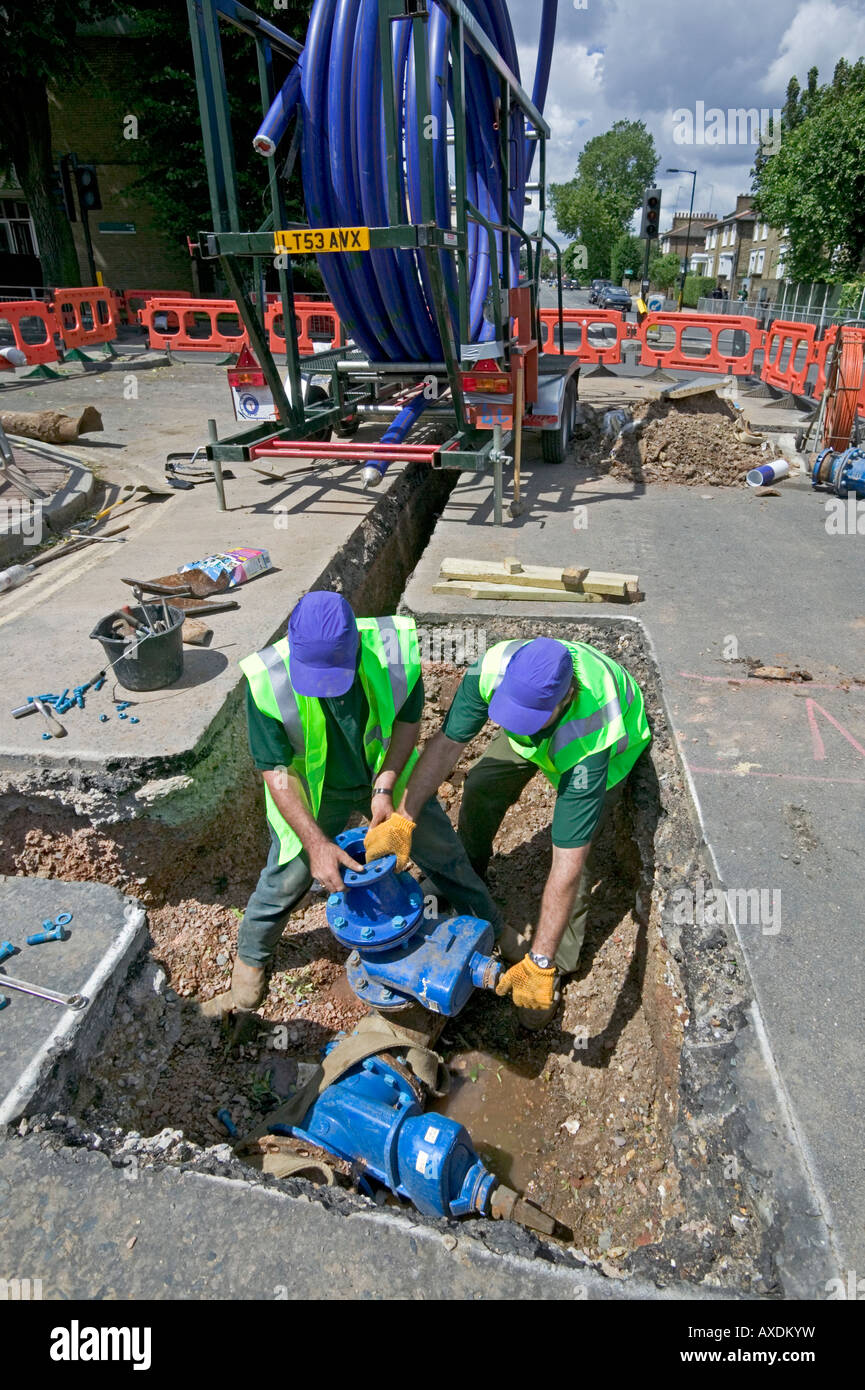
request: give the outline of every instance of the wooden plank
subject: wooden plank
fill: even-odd
[[[497,601],[548,602],[600,603],[606,600],[599,594],[523,586],[512,586],[496,583],[452,580],[437,583],[432,586],[433,593]]]
[[[629,584],[639,587],[638,576],[623,573],[573,569],[564,570],[543,566],[523,565],[519,573],[506,573],[494,563],[450,557],[441,561],[440,578],[497,584],[524,585],[537,588],[578,590],[624,598]]]

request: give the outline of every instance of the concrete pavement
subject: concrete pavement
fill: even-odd
[[[825,500],[800,479],[784,483],[781,497],[757,500],[745,489],[661,487],[638,488],[607,478],[592,480],[574,464],[552,467],[524,460],[526,514],[498,530],[491,526],[492,498],[488,480],[463,475],[406,590],[404,606],[414,613],[467,614],[481,627],[484,613],[564,617],[570,606],[476,601],[431,593],[445,555],[494,560],[513,554],[525,562],[637,572],[647,599],[639,607],[573,604],[575,622],[617,611],[640,618],[653,640],[683,759],[692,782],[719,884],[731,890],[763,890],[779,910],[737,927],[783,1092],[788,1096],[803,1155],[845,1269],[865,1264],[865,1183],[861,1163],[865,1085],[860,1061],[865,1041],[861,908],[855,871],[856,833],[865,782],[865,683],[865,612],[861,597],[861,537],[827,533]],[[800,686],[748,680],[746,658],[807,668],[815,680]],[[587,518],[586,529],[575,530],[575,515]],[[580,396],[593,400],[589,378]]]

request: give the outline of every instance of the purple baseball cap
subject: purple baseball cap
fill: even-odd
[[[355,678],[359,639],[355,616],[347,601],[339,594],[329,591],[315,591],[301,598],[291,613],[288,626],[289,648],[289,673],[294,691],[303,696],[323,698],[347,694]]]
[[[535,735],[548,721],[556,706],[564,697],[574,677],[573,661],[569,652],[559,641],[542,637],[531,640],[517,651],[508,664],[503,679],[490,700],[489,715],[492,720],[511,733],[522,736]]]

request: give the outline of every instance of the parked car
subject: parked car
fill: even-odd
[[[589,295],[590,302],[594,304],[598,304],[598,296],[602,289],[611,286],[612,282],[607,279],[593,279],[591,283]]]
[[[624,312],[630,311],[632,300],[630,292],[621,286],[608,285],[600,290],[596,301],[599,308],[620,309]]]

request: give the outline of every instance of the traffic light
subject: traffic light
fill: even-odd
[[[79,202],[83,215],[91,211],[97,210],[102,208],[95,166],[91,164],[78,164],[75,169],[75,174],[78,191]]]
[[[656,187],[646,189],[643,202],[640,236],[648,240],[659,237],[659,223],[661,204],[661,190]]]
[[[57,168],[54,177],[52,190],[56,204],[64,213],[68,220],[72,222],[77,220],[70,168],[70,155],[64,155],[59,159]]]

